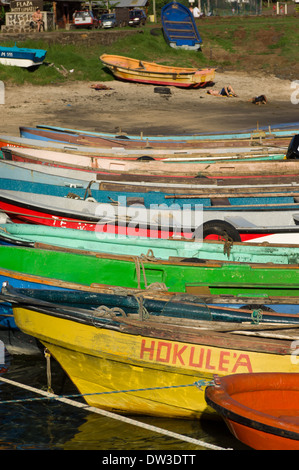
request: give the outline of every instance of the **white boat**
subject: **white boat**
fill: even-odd
[[[0,47],[0,63],[4,65],[16,66],[24,68],[28,68],[41,65],[45,58],[47,51],[42,49],[20,48],[16,45],[12,47],[8,47],[4,46]]]

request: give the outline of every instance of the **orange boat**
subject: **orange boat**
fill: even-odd
[[[215,378],[214,384],[206,388],[205,397],[207,404],[220,414],[235,437],[247,446],[257,450],[299,450],[299,373],[250,373],[248,374],[238,374]]]
[[[192,68],[174,67],[148,62],[126,57],[114,55],[102,54],[100,57],[101,62],[112,72],[115,77],[121,80],[158,85],[173,86],[187,88],[197,88],[202,87],[214,81],[215,69],[209,68],[202,69]]]

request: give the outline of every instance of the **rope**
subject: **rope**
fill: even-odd
[[[140,320],[147,319],[151,316],[150,315],[143,303],[144,302],[144,298],[142,294],[138,294],[134,295],[134,297],[136,300],[138,304],[138,313]]]
[[[161,283],[157,282],[153,283],[148,286],[145,270],[144,263],[144,261],[155,262],[159,260],[155,257],[152,249],[149,249],[146,255],[144,254],[139,255],[141,256],[133,256],[133,259],[135,263],[136,270],[136,274],[138,286],[138,289],[141,289],[141,270],[142,268],[142,272],[144,281],[145,289],[163,290],[167,291],[168,289],[165,283]]]
[[[93,315],[96,317],[100,316],[101,317],[108,318],[112,317],[112,318],[118,314],[119,314],[124,317],[127,316],[124,310],[119,307],[113,307],[111,308],[104,305],[102,305],[93,310]]]
[[[90,189],[92,184],[97,182],[93,180],[91,180],[88,184],[88,185],[85,191],[83,199],[85,200],[88,193],[88,197],[91,197],[92,196],[91,189]]]
[[[45,348],[44,354],[46,358],[47,366],[47,379],[48,387],[47,389],[49,393],[53,393],[53,391],[51,385],[51,366],[50,362],[51,356],[48,350],[46,349]]]
[[[88,411],[113,419],[151,431],[157,433],[162,434],[167,436],[203,447],[213,450],[233,450],[231,449],[226,449],[209,443],[176,433],[144,423],[110,412],[104,410],[71,400],[67,398],[56,395],[52,393],[43,391],[30,386],[25,385],[3,377],[0,377],[0,381],[4,382],[9,384],[26,390],[35,393],[37,393],[47,398],[54,399],[60,402]]]
[[[263,315],[262,314],[262,309],[257,309],[259,310],[253,310],[251,315],[252,323],[258,325],[262,319]]]
[[[229,258],[232,246],[233,246],[233,239],[230,237],[225,232],[224,241],[224,256],[226,253],[228,258]]]

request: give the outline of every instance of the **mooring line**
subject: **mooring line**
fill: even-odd
[[[213,450],[233,450],[220,447],[212,444],[170,431],[128,418],[124,416],[94,407],[63,397],[61,397],[53,393],[48,392],[8,379],[1,376],[0,381],[26,390],[35,393],[39,394],[50,399],[54,399],[57,401],[88,411],[113,419],[151,431],[161,434],[183,441]]]

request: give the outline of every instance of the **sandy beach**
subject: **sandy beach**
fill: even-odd
[[[49,86],[5,86],[5,103],[0,105],[1,111],[0,133],[7,135],[19,135],[19,126],[51,125],[78,129],[114,132],[120,129],[126,133],[163,134],[187,134],[201,132],[216,132],[242,130],[259,126],[272,126],[299,121],[299,87],[293,89],[291,80],[283,80],[274,76],[254,75],[238,72],[230,72],[216,73],[213,89],[219,90],[225,85],[231,84],[239,97],[231,98],[207,95],[207,88],[190,90],[171,87],[169,95],[155,92],[155,86],[129,83],[119,81],[99,82],[74,82],[70,81],[66,84]],[[268,100],[266,105],[255,105],[250,102],[251,98],[265,93]],[[95,90],[92,86],[99,83],[110,89]]]

